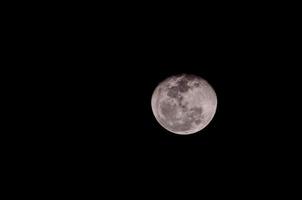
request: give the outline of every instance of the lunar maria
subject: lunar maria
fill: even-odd
[[[186,135],[198,132],[206,127],[214,117],[217,106],[217,97],[215,92],[211,85],[204,79],[198,76],[190,74],[182,74],[169,77],[161,82],[155,89],[153,93],[151,103],[153,114],[160,125],[167,130],[175,134]]]

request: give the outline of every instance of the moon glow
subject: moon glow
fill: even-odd
[[[215,91],[208,82],[199,76],[187,74],[178,75],[169,77],[159,84],[153,92],[151,103],[153,113],[159,124],[167,130],[175,134],[186,135],[195,133],[201,130],[207,126],[213,118],[215,114],[217,106],[217,97]]]

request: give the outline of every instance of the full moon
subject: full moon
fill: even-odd
[[[213,118],[215,114],[217,106],[217,97],[215,91],[207,81],[198,76],[190,74],[182,74],[169,77],[160,83],[155,89],[153,93],[151,102],[153,114],[160,125],[172,133],[183,135],[193,134],[205,128]]]

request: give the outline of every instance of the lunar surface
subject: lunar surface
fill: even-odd
[[[217,106],[217,100],[216,93],[207,81],[198,76],[187,74],[180,74],[182,75],[171,76],[159,84],[153,92],[151,103],[153,113],[156,119],[162,127],[171,132],[177,134],[186,135],[195,133],[201,130],[207,126],[213,118],[215,114]]]

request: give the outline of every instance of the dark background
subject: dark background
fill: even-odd
[[[92,11],[88,9],[73,9],[60,5],[55,13],[42,9],[28,18],[18,18],[19,31],[14,32],[15,40],[19,47],[15,49],[25,56],[15,59],[29,66],[21,69],[13,68],[16,74],[26,79],[26,83],[18,86],[24,93],[19,97],[25,100],[18,104],[27,111],[17,117],[25,121],[22,127],[31,133],[16,136],[30,151],[19,152],[25,159],[25,163],[37,162],[33,170],[42,170],[44,174],[64,184],[84,182],[95,187],[103,181],[109,187],[129,185],[134,182],[133,186],[155,181],[156,185],[189,185],[194,182],[215,187],[220,184],[226,187],[244,188],[244,183],[256,181],[261,191],[267,189],[265,185],[289,177],[291,169],[297,167],[298,135],[293,126],[296,122],[294,105],[297,101],[294,97],[298,83],[297,65],[293,59],[297,54],[295,36],[297,26],[291,23],[294,16],[284,14],[269,8],[254,10],[244,6],[240,9],[225,10],[223,6],[216,9],[199,11],[170,13],[163,9],[160,16],[155,13],[138,10],[138,14],[119,12],[122,8],[113,7],[114,12]],[[218,105],[215,117],[207,127],[198,133],[186,136],[177,135],[170,133],[160,126],[154,117],[151,108],[151,96],[157,84],[169,76],[180,73],[191,73],[201,76],[211,84],[217,93]]]
[[[82,155],[83,159],[95,162],[94,157],[104,156],[110,160],[127,163],[131,166],[144,161],[151,164],[159,165],[166,163],[176,170],[183,168],[188,170],[186,166],[202,166],[206,163],[210,163],[216,166],[226,164],[236,165],[246,163],[253,165],[263,164],[271,159],[279,159],[280,153],[289,146],[288,128],[284,129],[283,125],[288,119],[284,118],[284,95],[280,95],[280,90],[286,90],[288,99],[291,91],[282,84],[286,72],[275,66],[282,66],[287,62],[287,58],[275,46],[281,45],[271,41],[274,37],[265,38],[248,33],[223,35],[225,39],[221,39],[220,35],[200,34],[201,40],[193,39],[183,43],[185,36],[180,40],[178,36],[167,35],[156,37],[156,43],[147,40],[151,35],[147,34],[140,37],[132,36],[126,39],[110,38],[112,42],[102,48],[102,52],[96,53],[92,47],[86,52],[86,45],[78,47],[82,50],[74,54],[66,54],[71,56],[70,66],[62,72],[63,89],[58,85],[63,96],[63,104],[59,101],[60,107],[66,115],[61,124],[64,130],[59,130],[58,137],[63,137],[60,142],[63,149],[67,148],[71,158]],[[166,131],[156,122],[151,109],[151,96],[158,83],[167,77],[178,73],[192,73],[200,76],[209,81],[216,91],[218,98],[218,108],[214,119],[204,130],[197,134],[186,136],[175,135]],[[285,129],[288,135],[284,138]],[[239,30],[235,26],[234,33]]]
[[[121,52],[110,54],[109,58],[90,57],[88,63],[85,55],[83,63],[77,63],[65,72],[62,78],[66,83],[63,90],[59,84],[60,91],[59,110],[54,116],[55,125],[49,133],[56,147],[50,153],[56,164],[60,163],[59,171],[63,168],[68,180],[91,179],[87,177],[99,177],[114,189],[117,185],[122,188],[124,184],[135,186],[154,180],[158,187],[167,185],[176,187],[181,182],[189,182],[200,181],[208,187],[217,187],[217,184],[224,188],[237,187],[248,191],[249,187],[240,183],[258,182],[257,189],[262,190],[269,184],[278,184],[280,179],[287,179],[289,175],[288,166],[292,169],[296,167],[298,150],[295,131],[287,123],[294,123],[284,106],[291,98],[292,90],[282,83],[287,73],[277,66],[283,65],[284,60],[273,50],[263,50],[263,46],[251,44],[248,40],[243,42],[234,40],[231,44],[205,42],[201,45],[197,44],[202,50],[191,45],[182,45],[175,48],[172,42],[167,44],[170,48],[163,48],[166,39],[160,39],[158,46],[144,43],[145,47],[137,50],[132,43]],[[203,130],[193,135],[181,136],[170,133],[160,126],[154,117],[151,108],[151,96],[157,84],[168,76],[180,73],[191,73],[199,75],[209,81],[217,93],[218,101],[217,113],[209,125]],[[280,94],[280,90],[286,91],[286,95]],[[259,44],[267,41],[259,39]],[[75,177],[74,175],[79,169],[80,173]],[[99,182],[92,178],[92,182]]]

